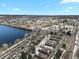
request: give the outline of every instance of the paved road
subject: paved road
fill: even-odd
[[[63,42],[67,44],[68,44],[68,48],[67,46],[68,52],[67,50],[64,56],[64,59],[72,59],[72,54],[73,48],[75,41],[75,35],[74,35],[70,37],[66,37],[67,40]]]

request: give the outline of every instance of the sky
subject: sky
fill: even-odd
[[[28,15],[79,15],[79,0],[0,0],[0,14],[14,14],[17,15],[15,14]]]

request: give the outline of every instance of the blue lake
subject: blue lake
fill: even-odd
[[[24,37],[25,33],[27,33],[27,34],[31,32],[31,30],[28,30],[27,28],[27,30],[16,28],[4,25],[0,25],[0,45],[4,43],[11,43],[12,41],[12,43],[17,39],[19,38],[20,39]]]

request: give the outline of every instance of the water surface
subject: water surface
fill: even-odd
[[[31,32],[31,30],[28,30],[27,28],[27,30],[16,28],[8,26],[2,25],[0,25],[0,44],[7,43],[11,43],[12,42],[13,43],[16,39],[20,38],[19,39],[23,38],[25,33],[27,33],[27,34]]]

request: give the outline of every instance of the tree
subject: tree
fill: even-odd
[[[32,53],[35,53],[35,46],[33,44],[32,49]]]
[[[29,53],[28,55],[28,59],[32,59],[32,57]]]
[[[21,59],[27,59],[26,54],[25,52],[21,52]]]
[[[79,57],[79,48],[76,52],[77,57]]]
[[[68,31],[66,34],[70,36],[71,36],[71,31]]]
[[[62,44],[62,48],[64,48],[65,50],[66,44]]]

